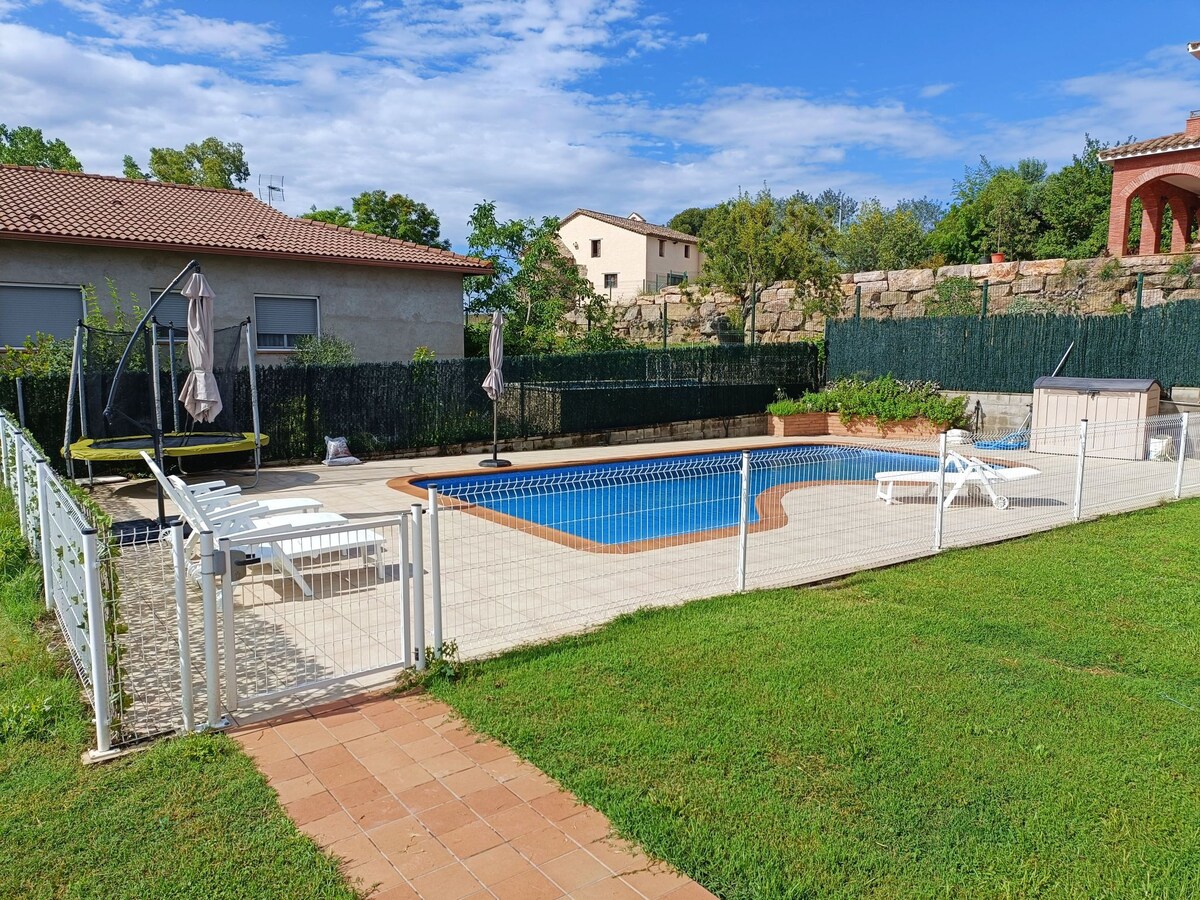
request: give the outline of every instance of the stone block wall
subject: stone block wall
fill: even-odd
[[[1143,276],[1142,306],[1147,307],[1188,299],[1200,299],[1200,264],[1189,253],[1072,260],[1059,259],[948,266],[938,268],[863,272],[841,275],[839,318],[853,317],[858,304],[865,319],[922,317],[939,300],[938,285],[953,279],[968,279],[978,286],[988,281],[988,315],[1033,312],[1097,315],[1121,314],[1134,308],[1138,274]],[[738,298],[699,284],[670,287],[658,294],[632,297],[613,303],[619,332],[633,341],[651,344],[662,341],[664,305],[668,343],[715,343],[737,337]],[[763,343],[786,343],[818,337],[824,334],[825,314],[806,309],[793,283],[781,282],[762,290],[755,318],[756,340]],[[751,325],[748,317],[740,333],[748,335]],[[581,313],[577,324],[586,324]]]

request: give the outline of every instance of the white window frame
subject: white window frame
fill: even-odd
[[[257,293],[253,294],[253,306],[254,310],[253,323],[256,352],[263,353],[279,353],[290,354],[296,352],[296,347],[263,347],[259,342],[259,321],[257,313],[257,302],[260,298],[271,299],[283,299],[312,300],[316,302],[316,326],[317,330],[314,336],[319,338],[323,333],[322,304],[320,295],[304,295],[285,293]]]
[[[603,280],[604,284],[603,289],[608,290],[617,289],[619,284],[619,273],[603,273]],[[611,277],[613,283],[609,284],[608,281]]]
[[[85,286],[81,283],[48,283],[17,281],[0,281],[0,288],[7,287],[41,288],[56,289],[74,289],[79,291],[80,299],[80,311],[79,320],[86,321],[87,317],[87,309],[85,293]],[[0,351],[5,350],[5,345],[0,342]],[[22,348],[15,346],[11,348],[17,350]]]
[[[602,254],[602,239],[590,239],[590,250],[591,254],[590,258],[600,258]]]

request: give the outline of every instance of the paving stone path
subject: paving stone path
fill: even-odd
[[[344,859],[347,879],[376,900],[486,898],[525,900],[567,897],[583,900],[642,898],[689,900],[714,896],[661,862],[653,862],[629,842],[613,837],[608,820],[559,787],[554,781],[504,747],[481,737],[452,715],[448,707],[423,695],[377,695],[337,701],[237,729],[231,734],[254,759],[299,827],[329,852]]]

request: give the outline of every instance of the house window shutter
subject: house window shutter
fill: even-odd
[[[261,349],[287,349],[295,347],[297,341],[301,336],[318,334],[318,321],[317,298],[304,298],[257,296],[255,300],[257,345]]]
[[[164,297],[155,309],[154,316],[160,325],[172,325],[179,330],[186,331],[189,300],[177,291],[173,291]],[[162,296],[162,291],[153,291],[151,295],[152,301]]]
[[[60,340],[72,340],[79,320],[84,316],[82,292],[79,287],[0,285],[0,346],[22,346],[27,338],[41,331]]]

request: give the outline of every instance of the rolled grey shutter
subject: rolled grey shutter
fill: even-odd
[[[317,322],[317,298],[291,298],[258,296],[255,301],[256,315],[257,320],[255,326],[258,334],[307,335],[314,335],[318,333]]]
[[[49,334],[57,339],[69,340],[73,338],[77,324],[84,314],[82,292],[79,287],[67,287],[0,285],[0,345],[21,346],[26,338],[40,332]]]
[[[186,329],[189,300],[177,291],[173,291],[164,298],[155,309],[154,317],[162,325],[173,325],[178,329]],[[162,292],[154,292],[151,297],[156,298],[160,296]]]

